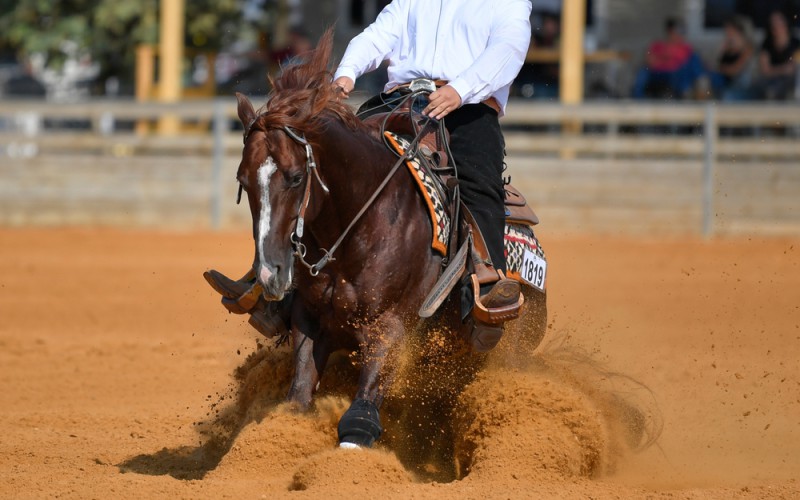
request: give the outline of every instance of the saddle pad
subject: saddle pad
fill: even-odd
[[[545,255],[535,235],[532,227],[528,225],[512,223],[507,222],[505,226],[505,233],[504,238],[506,262],[506,273],[508,277],[517,280],[523,285],[532,286],[522,278],[521,271],[523,267],[525,252],[527,250],[537,255],[542,259],[546,260]]]
[[[451,217],[445,208],[444,201],[435,185],[436,181],[421,165],[419,158],[415,157],[405,162],[409,171],[416,183],[428,209],[433,228],[432,248],[443,256],[447,254],[447,245],[450,232]],[[398,154],[403,155],[410,146],[409,142],[396,134],[387,131],[383,134]]]

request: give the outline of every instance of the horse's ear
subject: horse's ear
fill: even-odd
[[[237,91],[236,96],[238,104],[238,109],[237,109],[239,118],[245,128],[247,128],[253,121],[256,117],[255,111],[251,103],[248,98]]]

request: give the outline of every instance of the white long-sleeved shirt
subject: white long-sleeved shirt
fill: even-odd
[[[531,38],[530,16],[531,0],[393,0],[379,15],[375,21],[351,41],[334,77],[346,76],[354,80],[366,73],[375,69],[385,60],[389,60],[387,90],[417,78],[445,79],[460,94],[463,104],[475,104],[494,96],[504,112],[508,99],[510,86],[523,64]]]

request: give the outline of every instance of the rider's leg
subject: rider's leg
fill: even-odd
[[[504,142],[496,111],[482,104],[464,106],[446,117],[444,122],[450,133],[450,148],[457,167],[461,197],[472,214],[481,232],[494,270],[505,273],[504,231],[505,217],[503,172]],[[468,320],[468,337],[475,351],[484,352],[494,347],[502,336],[502,324],[508,317],[501,318],[500,311],[506,311],[518,304],[520,290],[518,282],[508,279],[500,279],[498,274],[498,280],[481,283],[478,297],[472,299],[472,288],[467,289],[465,304],[472,304],[471,316]],[[473,303],[479,300],[484,308],[497,314],[491,323],[487,323],[479,314],[478,306]]]
[[[450,134],[450,147],[457,167],[461,198],[470,210],[482,233],[494,268],[505,272],[504,238],[505,209],[504,204],[504,186],[502,177],[504,156],[504,141],[496,112],[488,106],[482,104],[464,105],[446,117],[445,124]]]

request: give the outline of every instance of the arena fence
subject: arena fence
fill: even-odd
[[[506,135],[508,171],[515,185],[527,195],[548,230],[562,232],[591,232],[702,234],[800,234],[800,107],[794,104],[720,105],[709,103],[668,103],[608,102],[569,106],[515,100],[503,121]],[[247,205],[235,206],[235,174],[242,145],[233,99],[219,99],[170,105],[102,100],[70,104],[0,102],[0,225],[100,224],[184,227],[241,227],[250,223]],[[184,132],[175,138],[154,133],[158,119],[169,115],[182,119]]]

